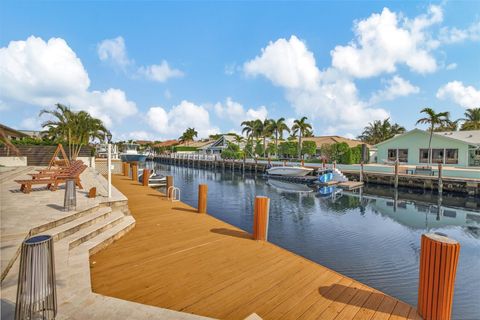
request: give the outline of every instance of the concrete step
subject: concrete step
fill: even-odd
[[[75,254],[77,251],[88,250],[90,255],[96,253],[123,236],[135,226],[135,220],[133,216],[127,215],[129,216],[124,216],[123,220],[118,224],[111,228],[101,233],[95,237],[75,247],[71,251],[71,255]]]
[[[106,207],[100,208],[96,207],[93,211],[87,214],[73,220],[50,229],[45,230],[44,233],[52,235],[55,242],[69,236],[79,231],[107,218],[112,212],[111,207]]]
[[[93,238],[110,229],[119,224],[124,220],[125,216],[124,214],[118,211],[114,211],[110,216],[103,220],[98,222],[93,225],[74,234],[71,237],[75,239],[68,239],[69,245],[70,250]]]

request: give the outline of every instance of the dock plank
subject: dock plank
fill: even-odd
[[[416,317],[416,310],[408,305],[365,285],[270,243],[251,240],[251,235],[246,232],[208,215],[199,215],[194,208],[180,202],[171,203],[160,193],[122,176],[113,176],[113,183],[128,199],[129,208],[136,221],[136,227],[122,238],[90,257],[92,287],[94,292],[140,303],[222,319],[243,319],[254,313],[265,319],[404,319]]]

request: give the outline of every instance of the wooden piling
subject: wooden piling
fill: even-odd
[[[142,182],[143,186],[147,186],[147,187],[149,186],[150,170],[145,168],[144,170],[143,168]]]
[[[130,167],[129,163],[125,162],[123,162],[123,175],[125,176],[129,176],[129,167]]]
[[[438,191],[441,195],[443,192],[443,181],[442,172],[443,168],[442,163],[439,163],[438,166]]]
[[[423,234],[421,240],[420,267],[419,278],[418,299],[417,312],[426,320],[447,320],[451,318],[455,279],[460,249],[460,246],[458,242],[443,235],[435,234]]]
[[[263,196],[258,196],[255,198],[254,209],[254,215],[253,238],[255,240],[259,240],[266,241],[268,238],[268,230],[269,210],[270,198]]]
[[[174,181],[173,176],[166,176],[166,191],[165,193],[168,198],[171,196],[168,194],[170,187],[174,186]]]
[[[304,167],[304,160],[302,158],[301,162],[301,166]]]
[[[398,188],[399,172],[399,164],[398,160],[395,161],[394,172],[394,188]]]
[[[132,175],[131,179],[134,181],[138,181],[138,165],[136,163],[132,163]]]
[[[199,184],[198,193],[198,213],[203,214],[207,212],[207,203],[208,185],[206,184]]]
[[[363,182],[364,166],[363,160],[360,165],[359,181],[362,182]]]

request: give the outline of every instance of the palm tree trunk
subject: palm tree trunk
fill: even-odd
[[[263,139],[263,156],[265,159],[266,155],[266,136],[264,136]]]
[[[302,133],[303,132],[299,131],[299,136],[298,151],[298,157],[300,161],[301,158],[301,151],[302,137]]]
[[[278,131],[275,131],[275,156],[278,160]]]
[[[431,164],[432,156],[431,141],[432,141],[433,133],[433,124],[430,131],[429,144],[429,150],[428,159],[427,163],[430,164]]]

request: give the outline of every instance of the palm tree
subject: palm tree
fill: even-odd
[[[278,155],[278,138],[283,139],[283,132],[285,131],[290,132],[290,130],[286,124],[284,119],[283,117],[276,120],[276,121],[272,119],[270,122],[269,127],[270,125],[270,130],[274,133],[275,137],[275,156],[277,159]]]
[[[241,142],[242,143],[244,141],[243,137],[238,135],[235,135],[234,140],[237,144],[240,149]]]
[[[465,121],[462,125],[460,130],[480,130],[480,106],[479,108],[475,108],[467,109],[465,113],[464,112],[465,118],[460,120]]]
[[[188,147],[188,144],[189,142],[194,140],[194,138],[198,136],[198,132],[193,128],[187,128],[180,138],[179,136],[179,141],[186,144]]]
[[[357,138],[366,143],[373,145],[389,139],[393,137],[398,134],[405,133],[405,128],[396,123],[392,124],[391,125],[390,120],[391,119],[387,118],[382,121],[380,120],[375,120],[372,124],[372,122],[367,125],[361,135]]]
[[[428,124],[430,133],[428,151],[429,149],[428,162],[430,164],[432,151],[431,148],[431,143],[433,135],[435,128],[443,126],[448,125],[449,121],[449,112],[443,112],[437,113],[431,108],[428,107],[421,110],[421,113],[427,114],[427,116],[418,120],[415,124]]]
[[[83,111],[75,112],[65,105],[60,104],[56,104],[56,108],[52,110],[42,109],[39,115],[48,114],[54,118],[46,121],[41,126],[46,129],[46,133],[49,138],[60,143],[67,142],[69,146],[69,155],[70,159],[76,159],[81,151],[82,146],[86,145],[91,141],[96,139],[100,140],[104,140],[108,131],[101,120],[93,117],[87,112]]]
[[[308,118],[304,116],[299,120],[294,120],[294,125],[293,123],[292,129],[293,133],[298,135],[298,157],[300,160],[301,156],[302,142],[302,137],[310,131],[312,130],[312,126],[308,123],[306,121]]]
[[[263,156],[265,159],[266,155],[266,138],[271,136],[273,133],[273,129],[272,131],[271,124],[272,120],[268,119],[265,119],[262,123],[261,121],[261,126],[259,126],[261,130],[261,136],[263,139]]]

